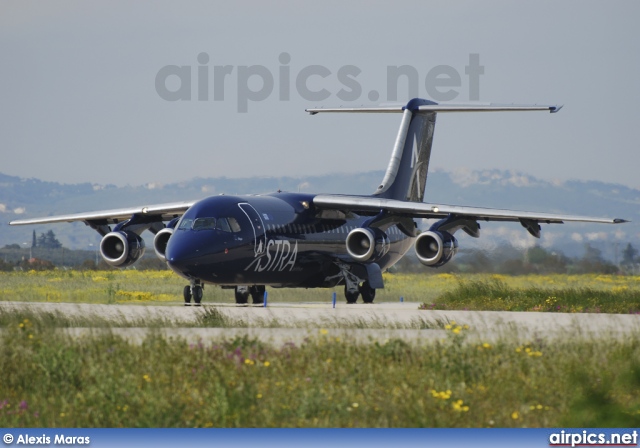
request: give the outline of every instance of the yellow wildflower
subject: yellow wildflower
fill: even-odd
[[[453,409],[459,412],[466,412],[469,410],[469,406],[465,405],[464,404],[463,400],[459,399],[453,403],[452,404]]]

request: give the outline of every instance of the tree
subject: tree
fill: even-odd
[[[46,235],[46,237],[47,247],[55,249],[63,247],[62,246],[62,245],[57,239],[53,231],[49,230]]]
[[[623,250],[622,255],[622,264],[625,265],[633,265],[636,261],[636,257],[638,253],[638,251],[630,244],[632,243],[628,243],[627,247]]]
[[[62,245],[57,239],[54,232],[50,229],[46,234],[42,233],[38,238],[37,243],[37,247],[53,249],[57,249],[62,247]]]
[[[35,230],[33,230],[32,239],[32,245],[31,247],[33,248],[37,246],[36,234]]]
[[[598,249],[592,246],[588,243],[585,243],[585,254],[575,265],[576,273],[597,273],[612,274],[618,271],[617,267],[603,258],[601,250]]]

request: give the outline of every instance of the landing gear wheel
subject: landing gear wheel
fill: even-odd
[[[192,298],[191,287],[192,286],[188,285],[184,287],[183,292],[184,302],[185,306],[190,306],[191,298]]]
[[[366,303],[373,303],[373,302],[375,298],[376,291],[370,285],[368,281],[365,281],[359,289],[359,291],[362,296],[363,302]]]
[[[236,286],[235,291],[235,296],[236,304],[247,304],[249,295],[249,292],[248,287],[244,286]]]
[[[359,290],[354,292],[349,292],[346,286],[345,287],[345,297],[348,305],[349,304],[355,304],[360,294]]]
[[[263,285],[256,285],[250,287],[249,290],[250,296],[251,294],[253,304],[264,304],[264,300],[265,286]]]
[[[201,306],[201,301],[203,297],[203,287],[200,285],[194,285],[192,289],[192,295],[196,306]]]

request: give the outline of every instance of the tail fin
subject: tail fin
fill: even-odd
[[[554,113],[560,110],[562,106],[520,105],[503,105],[479,103],[467,104],[440,104],[424,99],[414,98],[403,107],[397,106],[361,108],[317,109],[306,109],[311,115],[321,112],[361,112],[384,113],[403,113],[402,119],[387,170],[380,185],[373,195],[381,198],[417,202],[423,202],[424,192],[426,184],[437,112],[479,112],[502,111],[529,111],[544,110]]]
[[[374,195],[382,198],[403,200],[415,202],[422,202],[426,183],[436,120],[436,112],[420,112],[416,106],[421,105],[436,105],[436,103],[426,100],[414,99],[405,106],[400,127],[396,139],[390,161],[383,179]]]

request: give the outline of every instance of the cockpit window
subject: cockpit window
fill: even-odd
[[[231,232],[231,229],[228,222],[227,218],[219,218],[217,222],[217,229],[220,230],[227,232]]]
[[[240,232],[241,230],[241,228],[238,222],[235,218],[231,217],[228,218],[228,219],[232,232]]]
[[[240,232],[241,228],[238,222],[235,218],[231,217],[225,218],[218,218],[217,223],[216,229],[226,232]]]
[[[197,231],[198,230],[212,230],[216,228],[216,219],[214,218],[197,218],[193,223],[192,229]]]
[[[182,219],[178,227],[179,230],[190,230],[193,223],[193,219]]]

